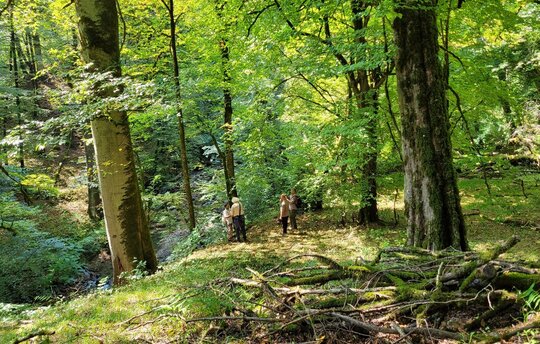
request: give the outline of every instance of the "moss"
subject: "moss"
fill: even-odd
[[[534,283],[537,290],[540,290],[540,274],[528,274],[516,272],[505,272],[498,276],[493,283],[496,288],[503,288],[509,290],[517,289],[518,290],[526,290]]]
[[[350,273],[346,271],[336,271],[329,273],[306,277],[296,278],[289,280],[286,284],[290,286],[301,285],[306,285],[323,284],[333,280],[343,279],[344,278],[351,277]]]

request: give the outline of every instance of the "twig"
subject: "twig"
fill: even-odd
[[[254,317],[244,316],[220,316],[216,317],[206,317],[196,318],[185,320],[186,323],[197,322],[209,321],[226,320],[239,320],[248,321],[265,322],[269,322],[273,323],[277,322],[281,322],[281,320],[280,319],[270,318]]]
[[[272,272],[277,270],[283,266],[284,265],[296,259],[307,257],[312,257],[316,258],[324,263],[328,264],[330,268],[338,270],[342,270],[344,268],[343,267],[333,260],[324,256],[316,254],[301,254],[303,255],[298,255],[294,256],[279,264],[273,268],[264,272],[262,275],[264,276]]]

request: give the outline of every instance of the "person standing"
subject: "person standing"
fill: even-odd
[[[288,221],[289,215],[289,210],[290,204],[289,200],[285,194],[280,195],[280,218],[282,226],[283,231],[283,235],[287,234]]]
[[[227,232],[227,238],[229,242],[232,242],[234,237],[233,222],[230,206],[230,202],[228,201],[224,204],[224,208],[222,214],[222,222],[225,226],[226,224]]]
[[[244,212],[243,206],[240,202],[239,197],[233,197],[232,200],[233,204],[231,208],[231,213],[235,230],[237,242],[242,242],[241,237],[245,243],[247,241]]]
[[[296,192],[295,188],[291,189],[291,194],[289,198],[289,214],[291,225],[291,229],[297,229],[297,223],[296,219],[298,204],[298,197],[296,193]]]

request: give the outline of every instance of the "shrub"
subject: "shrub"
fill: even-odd
[[[5,194],[0,194],[0,219],[4,224],[9,221],[9,230],[0,230],[0,302],[8,302],[17,303],[34,301],[37,296],[42,297],[53,296],[58,286],[70,283],[77,277],[81,270],[80,256],[81,252],[80,246],[69,240],[55,237],[50,234],[37,230],[35,223],[28,219],[31,215],[35,215],[38,210],[21,204],[15,201],[12,196]]]

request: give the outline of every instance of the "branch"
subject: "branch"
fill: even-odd
[[[295,97],[301,99],[305,101],[313,104],[333,114],[337,117],[340,117],[340,114],[334,111],[326,106],[322,104],[307,98],[300,95],[290,95],[290,97]]]
[[[29,340],[35,337],[42,336],[48,336],[53,335],[56,333],[54,331],[40,330],[39,331],[31,333],[26,336],[19,339],[17,339],[12,343],[14,344],[18,344]]]
[[[526,330],[540,328],[540,315],[536,315],[535,317],[520,326],[513,328],[502,333],[501,334],[497,333],[489,336],[483,343],[493,343],[500,342],[504,340],[508,340],[516,335],[521,332]]]
[[[272,318],[253,317],[245,316],[222,316],[218,317],[207,317],[195,318],[184,321],[187,323],[194,322],[208,321],[225,320],[236,320],[264,322],[281,322],[281,320]]]
[[[257,13],[257,14],[255,18],[249,26],[248,29],[246,37],[248,37],[250,36],[251,30],[256,23],[260,16],[268,9],[276,5],[277,4],[270,4],[258,11],[249,13],[249,14],[253,14]]]
[[[0,15],[2,15],[2,13],[6,11],[11,5],[13,1],[14,0],[8,0],[4,7],[0,10]]]
[[[124,18],[123,15],[120,4],[118,0],[115,0],[118,11],[119,17],[122,23],[123,30],[123,34],[122,39],[120,46],[120,51],[122,51],[124,45],[126,40],[127,32],[127,26]]]
[[[0,171],[5,175],[11,180],[16,183],[20,190],[23,196],[24,200],[27,205],[31,205],[32,201],[26,189],[21,183],[20,181],[11,176],[4,166],[0,164]]]
[[[441,45],[438,47],[440,48],[453,57],[463,66],[461,67],[465,67],[465,65],[461,59],[455,54],[443,46]]]
[[[413,328],[408,327],[406,328],[401,328],[401,331],[396,329],[392,328],[381,327],[357,320],[351,317],[334,312],[329,314],[334,317],[344,321],[354,326],[366,331],[373,333],[377,333],[396,334],[401,335],[401,333],[410,334],[416,333],[425,336],[431,336],[436,338],[445,339],[452,339],[462,341],[467,339],[467,337],[461,334],[442,330],[427,328],[421,328],[417,327]]]
[[[171,10],[169,6],[164,0],[160,0],[165,7],[169,13],[170,15],[171,11]]]
[[[67,8],[75,3],[75,0],[71,0],[69,3],[62,7],[62,9],[66,9]]]

